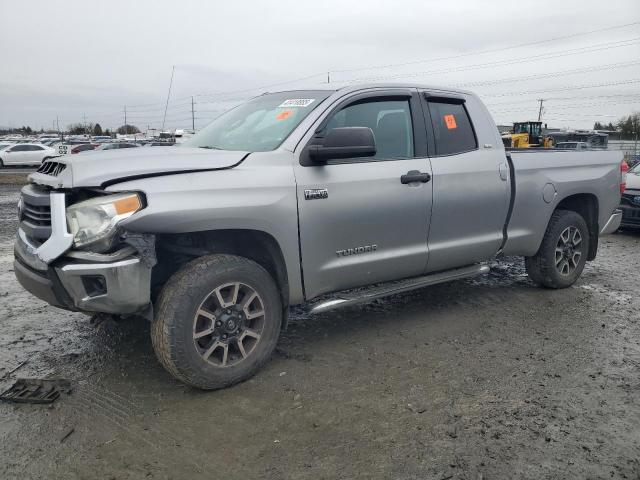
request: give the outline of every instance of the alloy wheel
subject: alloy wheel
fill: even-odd
[[[226,367],[234,365],[249,357],[260,341],[265,324],[265,309],[263,300],[254,288],[244,283],[237,282],[221,285],[208,294],[198,308],[194,317],[193,328],[193,340],[196,349],[203,360],[217,367]]]
[[[579,264],[582,253],[582,236],[578,228],[573,226],[569,226],[562,231],[557,242],[555,250],[555,266],[559,273],[564,276],[569,276],[575,271]]]

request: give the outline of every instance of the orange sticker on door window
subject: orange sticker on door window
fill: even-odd
[[[290,116],[291,116],[293,112],[290,110],[285,110],[280,112],[279,112],[276,117],[277,120],[284,120]]]
[[[447,127],[447,129],[456,129],[457,127],[455,116],[451,114],[447,114],[449,115],[444,115],[444,119]]]

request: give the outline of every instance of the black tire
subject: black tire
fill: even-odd
[[[539,286],[556,289],[569,287],[575,283],[580,276],[586,263],[589,250],[589,230],[586,222],[581,215],[573,211],[557,210],[553,214],[550,220],[540,247],[537,253],[531,257],[525,257],[525,266],[530,279]],[[577,238],[576,230],[579,234],[580,242],[574,246],[571,240],[566,245],[560,235],[567,235]],[[580,255],[576,258],[578,251]]]
[[[227,387],[245,380],[253,375],[267,362],[274,350],[281,330],[282,316],[281,298],[275,282],[268,272],[258,264],[246,258],[229,255],[210,255],[193,260],[172,276],[162,289],[157,303],[156,314],[151,326],[151,339],[157,357],[163,366],[177,379],[193,387],[209,390]],[[228,326],[227,319],[239,318],[237,329],[241,329],[244,321],[245,330],[254,331],[255,327],[246,324],[255,320],[249,320],[241,303],[248,301],[251,295],[237,289],[232,297],[237,304],[225,310],[220,301],[216,306],[218,297],[214,295],[217,290],[222,296],[224,285],[236,285],[256,294],[258,303],[264,314],[258,317],[261,324],[260,337],[251,344],[251,350],[247,353],[240,337],[253,341],[255,337],[247,335],[245,331],[235,333],[234,339],[219,330]],[[221,343],[224,334],[227,349],[212,350],[223,357],[218,365],[204,352],[215,348],[214,343]],[[196,335],[214,328],[218,331],[197,340]],[[208,327],[197,333],[198,325],[202,320],[209,321]],[[204,318],[199,314],[204,308],[207,314]],[[224,323],[223,327],[217,327],[217,323]],[[210,342],[206,347],[200,342]],[[222,309],[214,310],[218,305]]]
[[[4,164],[1,158],[0,160],[0,168],[4,168]]]

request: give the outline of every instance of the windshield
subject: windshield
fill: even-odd
[[[190,139],[182,143],[182,146],[253,152],[273,150],[279,146],[310,112],[332,93],[331,91],[292,91],[261,95],[223,114]]]

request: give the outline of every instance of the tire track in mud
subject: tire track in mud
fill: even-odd
[[[93,399],[100,398],[100,402],[106,405],[107,408],[114,409],[125,414],[127,419],[144,417],[149,412],[144,410],[130,400],[112,391],[98,391],[96,388],[86,385],[87,394]],[[166,444],[167,439],[171,441],[172,446],[195,448],[200,447],[188,436],[178,434],[179,430],[170,429],[156,425],[147,424],[142,432],[150,437]],[[201,450],[201,455],[194,454],[189,450],[180,450],[178,460],[183,460],[185,456],[189,458],[191,464],[200,473],[204,472],[207,468],[219,470],[219,466],[215,466],[207,462],[203,462],[203,458],[210,456],[209,452]]]
[[[191,442],[176,438],[175,432],[160,427],[148,425],[144,427],[139,426],[139,418],[144,416],[145,412],[127,399],[111,392],[97,390],[85,384],[76,390],[77,395],[85,401],[80,402],[78,397],[74,403],[74,408],[81,410],[86,414],[99,414],[111,424],[116,426],[120,433],[118,437],[135,448],[139,448],[137,441],[141,441],[156,452],[157,456],[152,457],[154,461],[161,463],[165,468],[169,468],[168,462],[174,465],[178,463],[185,464],[185,459],[199,473],[203,473],[206,468],[214,468],[213,466],[203,461],[203,457],[195,455],[188,450],[182,449],[167,459],[168,450],[158,445],[183,447]],[[70,463],[80,454],[78,453],[68,458],[66,463]],[[89,411],[89,406],[93,407]]]

